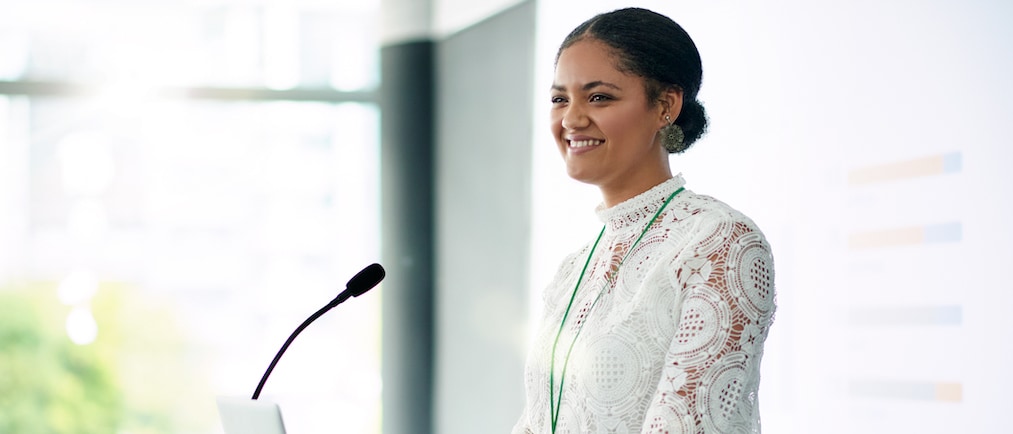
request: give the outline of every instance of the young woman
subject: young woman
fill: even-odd
[[[633,7],[599,15],[578,26],[563,42],[557,54],[554,82],[551,91],[551,129],[570,177],[599,187],[603,201],[596,211],[605,226],[589,243],[566,258],[544,294],[545,310],[527,364],[525,379],[527,403],[513,433],[756,433],[760,432],[757,395],[761,355],[774,310],[773,260],[765,237],[750,219],[718,200],[687,190],[682,176],[672,176],[668,154],[682,152],[704,133],[707,122],[702,104],[696,99],[702,76],[701,60],[694,43],[682,28],[666,16]]]

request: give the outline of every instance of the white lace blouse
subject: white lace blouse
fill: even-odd
[[[512,433],[550,434],[549,372],[550,358],[563,315],[588,256],[592,256],[561,333],[556,348],[554,386],[557,390],[568,347],[574,342],[566,369],[556,433],[760,433],[757,393],[763,345],[775,310],[773,262],[770,249],[762,233],[747,216],[712,198],[684,190],[672,199],[620,267],[620,261],[667,198],[685,183],[680,175],[612,208],[596,210],[606,227],[597,248],[591,253],[591,242],[566,258],[544,294],[545,309],[528,358],[525,377],[526,406]],[[618,265],[617,275],[609,282]]]

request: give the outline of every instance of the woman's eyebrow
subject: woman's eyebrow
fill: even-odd
[[[618,86],[611,83],[599,80],[590,82],[582,86],[582,91],[587,91],[600,86],[604,87],[608,87],[617,90],[623,90]],[[558,84],[553,84],[551,87],[552,90],[557,91],[564,91],[567,89],[563,86]]]

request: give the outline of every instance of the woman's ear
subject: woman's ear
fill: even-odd
[[[666,125],[673,124],[680,114],[683,102],[683,90],[675,86],[674,86],[662,91],[660,98],[660,103],[662,108],[661,119]]]

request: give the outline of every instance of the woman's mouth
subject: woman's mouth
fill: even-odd
[[[590,139],[585,140],[569,140],[567,145],[571,148],[585,148],[589,147],[598,146],[604,143],[604,140]]]

